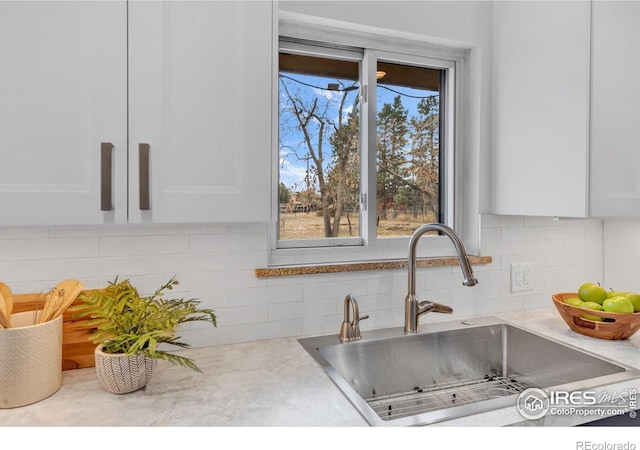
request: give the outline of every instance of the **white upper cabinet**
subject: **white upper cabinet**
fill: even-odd
[[[495,214],[537,215],[575,217],[640,217],[640,142],[636,137],[640,116],[640,3],[611,1],[533,2],[495,2],[494,7],[494,41],[492,209]]]
[[[492,114],[492,212],[498,214],[584,217],[588,215],[589,125],[590,2],[581,1],[555,2],[494,2]]]
[[[272,23],[271,2],[129,2],[129,64],[130,172],[129,221],[136,222],[268,221],[270,215],[272,43]],[[141,143],[143,153],[148,152],[149,165],[140,166]],[[140,182],[140,168],[149,175],[149,184]]]
[[[272,46],[272,2],[117,2],[82,2],[0,2],[0,225],[37,225],[145,222],[174,222],[267,221],[270,215]],[[140,148],[148,163],[140,166]]]
[[[592,20],[591,117],[591,170],[590,175],[591,215],[595,217],[640,217],[640,140],[637,135],[640,124],[640,2],[605,2],[597,1],[593,3]]]
[[[126,55],[126,2],[0,2],[0,225],[100,224],[126,221],[127,188]],[[105,167],[105,191],[111,184],[111,205],[101,203],[101,169]],[[106,160],[102,162],[103,146]]]

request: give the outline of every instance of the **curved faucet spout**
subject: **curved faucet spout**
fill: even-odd
[[[479,282],[474,277],[470,262],[461,240],[454,230],[445,225],[436,223],[430,223],[422,226],[415,231],[412,236],[409,243],[408,270],[408,292],[405,301],[405,333],[414,333],[418,331],[418,320],[420,315],[429,312],[452,313],[453,311],[450,307],[431,302],[419,302],[417,298],[415,285],[416,259],[417,244],[421,237],[428,232],[433,231],[437,231],[442,233],[451,239],[455,247],[464,278],[462,285],[470,287],[475,285]]]

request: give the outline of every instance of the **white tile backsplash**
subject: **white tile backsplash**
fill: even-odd
[[[149,294],[175,274],[181,283],[171,294],[176,297],[198,298],[204,307],[215,309],[218,314],[218,329],[190,324],[184,331],[185,340],[195,346],[215,345],[263,339],[338,332],[343,318],[343,302],[346,294],[353,293],[359,301],[361,314],[369,314],[371,318],[361,323],[362,329],[402,325],[407,284],[406,270],[374,271],[260,279],[255,277],[253,269],[266,266],[268,261],[268,228],[267,223],[184,225],[113,225],[78,227],[0,227],[0,279],[10,285],[16,293],[38,292],[66,278],[83,279],[89,289],[104,286],[116,276],[131,279],[143,294]],[[576,290],[578,285],[587,280],[600,282],[603,275],[603,225],[601,220],[555,220],[551,218],[484,215],[482,219],[482,254],[492,256],[494,263],[475,266],[474,271],[481,284],[472,288],[462,287],[459,267],[418,268],[416,284],[419,297],[451,305],[454,309],[454,315],[431,314],[422,319],[422,323],[507,311],[551,306],[551,293]],[[534,266],[534,290],[510,293],[510,264],[530,261]]]

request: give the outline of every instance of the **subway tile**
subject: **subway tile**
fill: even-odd
[[[232,252],[245,251],[268,251],[268,240],[266,234],[233,234],[223,235],[211,234],[209,235],[190,235],[190,251],[194,253]]]
[[[25,239],[5,240],[0,243],[0,260],[18,260],[49,259],[83,257],[95,257],[99,255],[99,240],[96,238],[82,238],[76,239],[67,238],[63,239]]]
[[[251,221],[247,223],[233,223],[229,225],[229,229],[231,234],[264,234],[266,238],[268,231],[268,224],[263,222],[252,223]]]
[[[520,216],[494,215],[490,214],[486,214],[481,216],[481,224],[483,228],[502,227],[524,226],[524,217]]]
[[[49,229],[46,227],[0,227],[0,240],[9,239],[34,239],[49,238]],[[2,244],[0,242],[0,249],[2,248]]]
[[[332,300],[306,301],[302,303],[303,314],[303,318],[326,316],[332,316],[336,314],[343,314],[344,310],[344,299],[338,303],[336,301]]]
[[[478,272],[474,271],[474,276],[478,281],[478,285],[493,285],[510,284],[510,270],[495,270],[493,271],[486,271]],[[459,283],[458,285],[453,287],[459,287]],[[459,277],[458,280],[462,280]]]
[[[564,268],[564,276],[568,278],[578,278],[582,277],[585,281],[592,280],[596,280],[602,279],[603,275],[603,267],[601,263],[594,263],[592,264],[588,264],[570,265]]]
[[[229,252],[229,269],[233,270],[246,269],[254,269],[267,267],[268,263],[268,251],[238,251],[238,252]]]
[[[526,241],[522,243],[522,253],[527,254],[532,254],[549,253],[551,254],[568,251],[565,239],[542,239],[540,240],[530,241]]]
[[[339,335],[341,325],[343,320],[342,315],[336,315],[334,316],[329,316],[306,318],[301,321],[302,323],[301,336],[310,336],[330,334]]]
[[[189,236],[136,236],[134,237],[104,237],[100,238],[100,252],[101,256],[123,256],[146,255],[162,255],[171,254],[188,253],[189,249]]]
[[[279,321],[297,319],[302,319],[304,316],[304,307],[302,302],[292,302],[288,303],[268,304],[268,321]]]
[[[34,261],[10,261],[4,262],[0,261],[0,280],[9,285],[16,282],[32,282],[49,280],[49,265],[48,261],[42,260],[38,260]]]
[[[569,218],[559,218],[540,216],[524,216],[524,224],[531,227],[538,226],[545,226],[562,227],[567,226],[569,227],[578,225],[583,226],[588,224],[601,222],[600,219]]]
[[[221,289],[217,290],[201,291],[189,290],[187,293],[189,298],[197,299],[200,303],[200,307],[211,309],[225,308],[230,306],[230,289]]]
[[[528,227],[542,227],[560,224],[561,221],[556,219],[552,217],[544,216],[524,216],[524,225]],[[563,218],[562,223],[567,223]],[[574,222],[569,222],[570,223]]]
[[[495,260],[496,256],[507,255],[516,255],[524,253],[525,241],[502,241],[498,242],[487,242],[482,245],[482,253],[486,255],[490,255]]]
[[[481,243],[494,242],[498,242],[502,240],[502,229],[498,227],[495,228],[485,227],[481,229]]]
[[[51,279],[60,279],[75,278],[77,279],[101,277],[111,279],[116,277],[125,278],[146,273],[146,257],[142,256],[134,257],[85,258],[73,259],[49,260],[49,271]]]
[[[556,266],[548,267],[534,267],[535,273],[535,279],[548,280],[555,280],[564,278],[566,275],[566,268],[561,266]]]
[[[375,312],[379,312],[384,313],[384,311],[403,306],[406,295],[406,292],[399,295],[384,293],[371,295],[357,296],[357,300],[361,316],[362,315],[367,314],[371,315]],[[344,310],[344,300],[340,301],[334,303],[334,312],[339,313]]]
[[[547,291],[547,280],[537,279],[534,272],[533,289],[525,291],[511,292],[511,288],[510,283],[506,283],[500,286],[501,290],[501,294],[496,297],[501,298],[511,298],[527,296],[534,295],[544,295]]]
[[[523,308],[523,297],[511,297],[509,298],[487,299],[479,300],[477,303],[477,313],[480,315],[485,315],[511,311],[522,310]]]
[[[369,318],[361,322],[361,328],[363,331],[391,327],[404,327],[404,306],[403,306],[383,311],[374,311],[371,313]],[[338,333],[339,329],[333,332]]]
[[[578,277],[572,278],[567,277],[562,279],[552,280],[546,280],[546,291],[549,295],[554,293],[569,292],[577,292],[580,285],[586,281],[591,281],[597,283],[601,283],[601,280],[597,279],[590,280],[586,280],[582,277]]]
[[[255,272],[250,270],[222,270],[224,271],[201,272],[189,273],[189,286],[194,290],[206,290],[227,288],[231,289],[241,287],[267,287],[266,280],[255,277]]]
[[[406,269],[256,279],[254,269],[269,265],[268,223],[232,224],[142,225],[114,225],[79,227],[52,227],[0,228],[0,278],[23,292],[39,291],[64,278],[85,279],[89,288],[104,286],[116,276],[131,278],[141,291],[150,293],[175,274],[181,283],[169,296],[199,299],[202,307],[214,309],[221,320],[218,328],[188,324],[183,329],[191,345],[218,345],[235,342],[303,335],[337,334],[343,319],[344,296],[350,292],[356,296],[362,313],[371,317],[360,324],[363,330],[403,325],[407,278]],[[435,321],[453,320],[506,311],[551,306],[551,293],[573,291],[586,279],[597,282],[602,276],[602,220],[555,220],[549,218],[483,215],[482,220],[482,253],[493,257],[493,263],[472,267],[481,284],[471,288],[463,287],[460,267],[418,268],[415,274],[418,297],[447,304],[455,310],[452,315],[430,314],[421,324],[422,328]],[[530,261],[534,266],[534,291],[510,293],[510,264]]]
[[[596,237],[588,238],[587,237],[580,239],[565,239],[565,250],[571,252],[575,251],[579,251],[590,250],[588,251],[598,250],[603,251],[603,241],[601,237]]]
[[[263,323],[268,321],[268,305],[259,305],[257,306],[236,306],[228,308],[220,308],[216,311],[217,321],[218,325],[227,326],[255,323]]]
[[[356,280],[354,281],[348,281],[329,283],[308,283],[303,285],[303,299],[307,301],[311,300],[344,298],[348,293],[356,296],[367,293],[367,280]]]
[[[585,231],[585,227],[581,225],[574,225],[570,226],[566,225],[567,226],[560,226],[546,227],[546,235],[548,239],[575,239],[584,238]]]
[[[147,257],[147,271],[150,273],[190,272],[210,272],[229,269],[229,254],[225,253],[216,253],[212,254],[174,254],[158,256],[156,255]]]
[[[477,315],[477,302],[470,302],[458,301],[454,300],[450,305],[453,309],[453,313],[451,319],[456,319],[464,318],[473,317]]]
[[[236,306],[268,304],[286,303],[301,302],[303,297],[302,292],[303,290],[301,285],[285,285],[281,286],[272,286],[242,287],[236,288],[231,291],[230,304]]]
[[[581,264],[594,264],[602,262],[602,250],[596,250],[594,251],[578,251],[568,252],[561,253],[556,256],[556,261],[560,264],[566,266]]]
[[[442,274],[436,277],[436,276],[431,277],[426,281],[424,289],[434,290],[437,289],[442,289],[457,288],[461,286],[464,278],[460,270],[460,273]]]
[[[183,224],[185,225],[175,225],[154,224],[146,226],[146,235],[184,235],[207,234],[229,234],[229,225],[225,224],[197,225]]]
[[[471,300],[492,299],[501,297],[501,290],[499,285],[482,285],[480,283],[472,287],[460,287],[452,289],[452,298],[458,301]]]
[[[394,283],[395,279],[381,276],[375,279],[371,279],[367,280],[367,294],[389,294],[393,292]]]
[[[181,341],[189,344],[192,348],[205,347],[219,345],[225,345],[230,343],[229,331],[229,327],[224,327],[218,326],[216,329],[210,326],[206,328],[180,330]],[[196,359],[196,365],[198,362]]]
[[[60,280],[54,282],[51,280],[34,281],[18,282],[9,282],[5,280],[2,276],[2,272],[0,270],[0,280],[8,284],[13,294],[28,294],[39,293],[45,290],[48,290],[55,286]],[[89,288],[94,288],[92,287],[86,287]]]
[[[310,275],[288,276],[266,278],[268,286],[295,285],[309,284],[316,283],[331,283],[335,282],[336,278],[336,274],[330,274],[314,274]]]
[[[187,297],[188,287],[188,275],[185,273],[154,273],[146,275],[135,275],[127,277],[136,288],[141,295],[146,296],[152,295],[157,290],[174,278],[178,281],[177,285],[173,286],[171,290],[166,289],[164,292],[164,298],[180,298]],[[119,281],[123,281],[124,277],[119,277]]]
[[[599,222],[590,223],[585,225],[584,230],[584,234],[585,238],[593,238],[597,237],[602,238],[603,236],[603,224],[600,220]]]
[[[92,237],[123,236],[141,236],[145,235],[145,227],[142,225],[126,225],[105,225],[83,226],[53,226],[49,228],[49,237],[54,238],[69,238]]]
[[[523,307],[526,310],[551,307],[552,303],[551,295],[538,295],[536,296],[530,296],[522,297]]]

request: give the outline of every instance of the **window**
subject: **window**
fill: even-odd
[[[278,229],[280,242],[293,242],[292,246],[320,246],[328,244],[323,238],[360,236],[360,126],[360,55],[356,52],[347,60],[343,51],[343,59],[304,55],[282,50],[279,55],[279,187]],[[348,241],[356,245],[361,244],[361,239]]]
[[[277,160],[272,249],[272,264],[311,263],[406,257],[408,237],[423,223],[438,222],[453,226],[461,221],[454,216],[455,161],[454,156],[456,118],[455,114],[456,64],[460,64],[460,53],[444,51],[420,44],[359,34],[355,38],[349,31],[328,33],[316,25],[306,28],[303,38],[294,32],[280,36],[277,75]],[[443,238],[435,235],[429,245],[434,255],[448,255],[447,244]],[[317,39],[309,39],[314,33],[314,27],[318,27]]]

